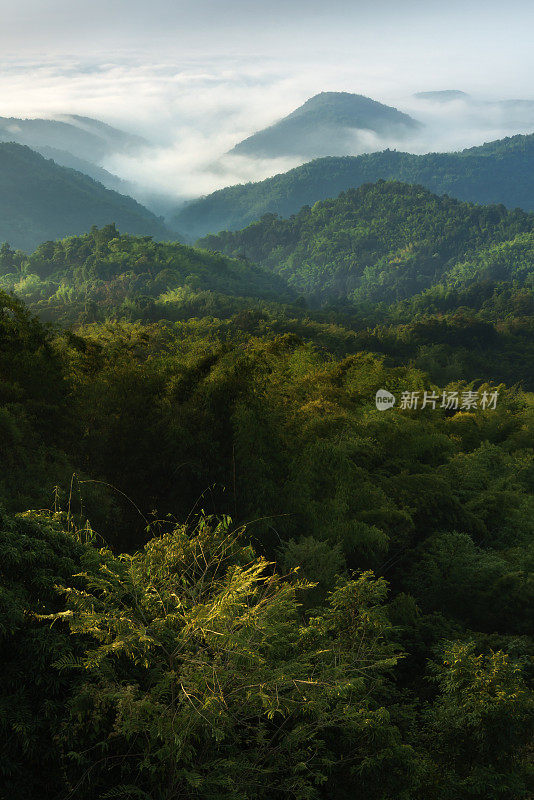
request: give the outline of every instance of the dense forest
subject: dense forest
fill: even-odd
[[[31,251],[44,241],[87,231],[93,224],[106,225],[112,218],[126,233],[151,235],[157,238],[168,238],[169,232],[161,219],[130,197],[105,187],[100,183],[76,170],[61,166],[23,145],[8,142],[0,144],[0,242],[7,240],[16,247]],[[67,160],[76,165],[77,160],[67,154]]]
[[[327,302],[374,303],[391,303],[413,297],[428,290],[463,291],[476,283],[505,281],[519,288],[534,287],[532,259],[534,216],[518,209],[510,213],[504,206],[480,206],[434,195],[421,187],[381,181],[342,193],[338,199],[318,202],[286,220],[269,214],[242,231],[207,236],[198,243],[205,248],[248,259],[285,278],[289,285],[315,305]]]
[[[240,229],[256,221],[266,214],[277,214],[286,218],[298,212],[303,206],[336,196],[341,192],[383,179],[422,185],[433,192],[472,202],[503,204],[511,209],[518,207],[534,211],[534,184],[532,179],[534,160],[534,134],[514,136],[457,152],[418,155],[392,150],[353,156],[319,158],[282,174],[262,181],[224,188],[182,206],[173,217],[176,228],[193,238],[220,231]]]
[[[381,182],[304,209],[288,221],[270,216],[242,231],[205,239],[201,249],[119,233],[114,225],[42,244],[30,255],[4,244],[0,251],[0,637],[0,786],[14,800],[131,798],[183,800],[528,800],[534,791],[533,606],[534,460],[533,215],[499,206],[482,207],[434,196],[422,188]],[[395,406],[383,412],[374,401],[380,389],[395,395]]]
[[[21,297],[35,313],[47,321],[78,325],[110,319],[140,323],[185,322],[192,318],[204,319],[223,338],[232,338],[242,330],[261,336],[292,333],[339,357],[365,350],[386,356],[393,365],[412,363],[439,381],[489,378],[534,389],[534,376],[532,367],[534,294],[529,274],[529,233],[519,234],[510,241],[506,237],[531,226],[532,216],[442,201],[416,189],[391,184],[366,191],[368,203],[357,210],[353,198],[329,204],[315,215],[305,212],[290,230],[294,240],[287,248],[303,247],[303,224],[310,241],[316,233],[324,243],[321,219],[334,245],[327,252],[332,262],[322,266],[322,290],[315,295],[298,293],[289,281],[316,288],[319,282],[313,264],[291,275],[284,266],[284,276],[255,265],[242,252],[237,259],[175,243],[156,243],[148,237],[121,236],[113,225],[79,236],[42,244],[29,256],[6,245],[0,249],[0,287]],[[390,272],[381,272],[404,290],[411,284],[417,291],[428,276],[417,277],[431,254],[435,265],[449,265],[450,275],[469,269],[477,279],[438,281],[429,289],[390,303],[385,301],[387,284],[384,279],[379,304],[343,295],[348,280],[345,267],[349,237],[335,226],[347,217],[347,211],[360,214],[370,227],[379,225],[372,213],[389,215],[381,227],[384,241],[374,238],[377,255],[388,249],[395,220],[397,236],[402,237],[402,215],[409,219],[414,240],[410,259],[393,254]],[[272,219],[242,232],[252,243],[265,237],[265,254],[281,229],[286,239],[288,223]],[[476,270],[488,253],[498,268],[479,276]],[[445,238],[439,225],[446,221],[447,207],[451,208],[450,231]],[[387,196],[390,191],[401,204],[395,216]],[[476,253],[476,242],[495,244]],[[360,242],[366,231],[358,221]],[[349,258],[357,265],[357,249]]]

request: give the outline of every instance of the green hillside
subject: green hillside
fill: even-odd
[[[311,205],[317,201],[337,196],[340,192],[382,179],[420,184],[434,192],[473,202],[486,203],[502,203],[510,208],[520,207],[526,210],[534,210],[534,134],[527,136],[519,135],[455,153],[436,153],[417,155],[390,150],[354,157],[335,157],[318,159],[264,181],[228,187],[191,202],[177,211],[174,220],[178,229],[193,238],[222,230],[237,230],[261,218],[264,214],[275,213],[286,218],[299,211],[302,206]]]
[[[0,288],[17,294],[46,316],[56,318],[68,314],[71,318],[81,311],[98,307],[103,314],[117,312],[120,306],[141,300],[145,305],[159,298],[163,301],[185,302],[193,293],[216,292],[232,297],[251,297],[267,299],[289,299],[292,295],[283,279],[242,261],[199,250],[177,243],[159,243],[148,237],[121,236],[113,224],[99,230],[95,226],[88,234],[43,243],[30,256],[4,245],[0,250]]]
[[[533,214],[437,197],[421,187],[386,182],[361,187],[284,220],[272,216],[239,233],[210,238],[239,257],[119,233],[113,225],[39,246],[31,256],[2,245],[0,263],[0,784],[12,800],[135,798],[149,800],[528,800],[532,795],[533,678],[534,374]],[[386,411],[375,402],[385,391],[396,398]]]
[[[494,327],[472,320],[464,328],[429,319],[397,334],[401,365],[374,353],[370,334],[360,337],[348,357],[297,335],[287,326],[276,331],[253,312],[225,324],[212,316],[147,324],[110,321],[63,330],[41,324],[16,298],[0,292],[0,601],[0,718],[2,795],[13,800],[135,798],[148,800],[527,800],[531,797],[534,694],[532,690],[534,590],[532,579],[534,428],[532,398],[492,380],[493,361],[507,362]],[[454,367],[464,360],[468,380],[435,377],[413,359],[405,344],[429,334],[425,363],[440,366],[447,327]],[[136,269],[142,244],[117,243],[124,269]],[[393,409],[378,411],[374,397],[381,388],[398,398]],[[404,396],[420,398],[418,407],[402,405]],[[70,246],[92,249],[85,237]],[[517,356],[529,360],[521,341]],[[69,242],[57,249],[69,256]]]
[[[227,232],[206,237],[198,242],[202,247],[223,252],[228,255],[241,255],[284,277],[292,287],[315,303],[350,301],[393,302],[410,297],[439,284],[463,288],[473,281],[504,280],[525,285],[532,284],[533,272],[532,256],[534,216],[518,209],[509,213],[503,206],[480,206],[434,195],[422,187],[384,181],[344,192],[337,199],[318,202],[312,208],[306,207],[288,220],[269,215],[239,232]]]
[[[7,241],[13,246],[31,251],[41,242],[87,231],[94,225],[100,226],[115,222],[125,233],[151,235],[157,238],[172,238],[161,220],[144,207],[129,197],[107,189],[101,184],[81,173],[68,168],[62,167],[24,146],[12,143],[2,143],[0,147],[0,241]]]

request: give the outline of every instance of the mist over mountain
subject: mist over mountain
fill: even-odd
[[[0,241],[7,241],[13,246],[27,250],[33,250],[40,242],[87,231],[94,225],[106,225],[114,222],[126,233],[150,235],[156,238],[172,238],[162,221],[148,210],[131,198],[108,189],[84,174],[61,166],[26,147],[15,143],[1,143],[0,148]]]
[[[47,159],[55,161],[58,165],[70,168],[82,173],[88,176],[102,184],[107,188],[118,192],[122,194],[131,194],[134,187],[128,182],[109,172],[105,169],[94,163],[78,157],[72,153],[52,147],[45,146],[31,148],[43,156]]]
[[[263,180],[309,161],[317,154],[292,154],[276,158],[234,153],[227,155],[232,148],[291,114],[312,98],[332,88],[334,96],[368,97],[424,124],[406,133],[404,125],[395,126],[395,134],[375,132],[372,119],[367,129],[356,129],[348,137],[330,132],[328,147],[318,155],[354,155],[396,148],[418,154],[460,150],[519,133],[526,134],[534,132],[534,114],[528,82],[488,70],[483,81],[461,70],[406,72],[406,65],[381,50],[379,62],[364,59],[361,50],[353,50],[351,58],[332,56],[318,61],[309,52],[306,58],[267,59],[260,54],[249,57],[237,55],[203,58],[201,62],[158,53],[158,58],[139,52],[132,56],[95,54],[91,58],[77,59],[51,55],[49,59],[36,58],[28,62],[14,57],[0,74],[0,114],[12,124],[32,118],[63,124],[76,140],[63,141],[32,138],[21,142],[39,150],[48,146],[90,162],[128,182],[128,192],[161,214],[165,204],[159,202],[163,195],[175,202],[189,200],[238,183]],[[144,140],[144,146],[123,147],[109,129],[129,131]],[[414,93],[435,90],[445,98],[450,88],[458,99],[442,101],[413,97]],[[83,170],[113,189],[117,184],[87,169]],[[75,166],[70,158],[54,153],[55,160],[67,166]],[[0,138],[21,141],[12,131]]]
[[[418,92],[413,95],[416,99],[424,100],[445,103],[457,100],[465,100],[469,98],[468,94],[459,90],[437,90],[435,91],[428,91]]]
[[[448,194],[459,199],[482,203],[502,203],[510,208],[518,206],[527,210],[534,210],[534,134],[529,136],[518,135],[454,153],[434,153],[419,155],[389,150],[355,157],[329,158],[318,159],[267,180],[222,189],[179,208],[173,219],[177,227],[189,236],[194,237],[221,230],[238,230],[270,212],[286,217],[295,213],[303,206],[338,195],[342,191],[382,179],[391,179],[413,184],[421,184],[437,194]]]
[[[105,143],[107,152],[119,150],[133,150],[148,144],[147,140],[138,135],[127,132],[110,125],[98,119],[77,114],[65,114],[57,118],[80,130],[90,133]]]
[[[234,154],[262,158],[273,158],[287,156],[305,156],[311,158],[329,155],[345,155],[353,153],[366,146],[365,132],[402,138],[421,126],[418,122],[394,108],[360,95],[343,92],[323,92],[307,100],[303,105],[275,124],[254,134],[236,145],[230,152]]]
[[[125,194],[133,194],[139,189],[131,182],[121,178],[104,168],[105,160],[117,154],[135,154],[149,144],[143,137],[123,131],[96,119],[74,114],[62,114],[53,119],[0,117],[0,142],[12,142],[30,147],[48,159],[53,159],[58,165],[77,170],[101,183],[107,188]]]
[[[444,105],[453,103],[462,104],[472,113],[474,111],[479,114],[482,120],[485,114],[488,122],[491,114],[501,114],[503,118],[502,123],[507,117],[509,123],[521,126],[530,124],[534,125],[534,100],[515,98],[496,100],[481,99],[459,90],[419,91],[412,96],[415,100]]]
[[[36,148],[50,147],[58,151],[67,151],[78,158],[97,163],[101,162],[107,155],[116,151],[131,151],[147,143],[141,137],[124,132],[97,120],[77,115],[65,114],[59,119],[29,119],[0,117],[0,141],[14,142]]]

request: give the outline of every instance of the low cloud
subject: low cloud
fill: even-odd
[[[146,202],[155,194],[166,196],[174,202],[204,194],[231,184],[265,178],[301,163],[299,159],[258,160],[225,155],[237,142],[282,117],[317,92],[337,90],[361,93],[399,108],[423,122],[425,127],[410,138],[397,142],[369,132],[359,137],[354,152],[371,152],[387,147],[419,152],[454,150],[509,135],[534,131],[534,103],[502,103],[476,86],[469,97],[444,104],[413,98],[413,92],[432,87],[418,85],[408,74],[401,78],[389,68],[376,69],[376,65],[337,63],[333,57],[318,68],[312,61],[223,57],[210,59],[143,61],[135,57],[101,61],[70,58],[6,62],[0,77],[0,116],[56,118],[69,113],[91,116],[146,138],[151,145],[135,153],[110,155],[101,166],[140,187],[135,195]],[[469,91],[474,87],[453,85],[445,87]]]

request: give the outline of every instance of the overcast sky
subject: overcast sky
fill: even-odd
[[[393,81],[413,83],[418,75],[420,83],[456,83],[461,79],[471,86],[497,85],[512,92],[525,92],[529,86],[534,60],[532,43],[534,26],[534,4],[526,0],[403,0],[193,0],[7,0],[0,0],[0,41],[2,52],[11,56],[68,55],[114,56],[126,50],[155,56],[200,57],[216,54],[315,59],[318,71],[323,59],[373,66],[379,74],[388,73]]]
[[[218,174],[209,165],[240,139],[283,116],[312,95],[325,89],[360,93],[394,105],[419,117],[423,110],[411,108],[412,92],[450,88],[468,91],[480,99],[533,98],[534,48],[534,4],[526,0],[371,0],[365,3],[358,0],[0,0],[0,116],[52,116],[67,112],[86,114],[143,134],[159,146],[146,161],[117,162],[104,165],[119,174],[156,185],[181,184],[179,190],[198,193],[228,183],[232,176]],[[486,109],[472,119],[458,108],[458,124],[451,114],[447,124],[429,125],[421,150],[463,147],[515,132],[531,132],[531,119],[506,124]],[[235,179],[273,174],[273,164],[262,170],[255,164],[253,173],[235,174]],[[283,169],[293,165],[281,163],[275,167]]]

